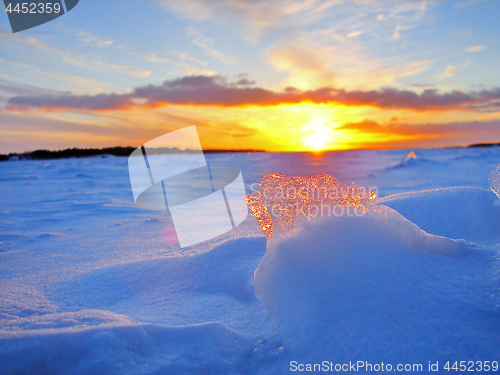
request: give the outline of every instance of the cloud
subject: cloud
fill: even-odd
[[[266,51],[266,55],[271,63],[277,70],[282,71],[289,72],[291,76],[290,83],[303,86],[321,84],[333,84],[336,77],[332,65],[336,58],[337,54],[335,48],[321,44],[307,38],[309,40],[296,40],[293,42],[274,45]],[[353,60],[346,50],[344,53],[344,60]]]
[[[285,32],[306,26],[316,24],[321,20],[327,20],[329,24],[339,25],[335,28],[341,31],[342,35],[356,31],[366,32],[379,28],[386,28],[390,39],[393,35],[395,30],[404,30],[413,28],[423,17],[432,4],[427,0],[400,0],[396,2],[382,1],[368,1],[320,0],[277,0],[273,1],[259,0],[252,1],[244,0],[216,0],[208,2],[203,0],[154,0],[179,17],[199,21],[223,21],[236,31],[243,34],[246,38],[253,39],[276,32]],[[364,30],[357,30],[352,27],[362,26]],[[380,19],[387,21],[381,24]]]
[[[61,71],[49,70],[40,71],[40,75],[44,75],[44,78],[51,82],[53,85],[57,85],[57,87],[61,87],[68,88],[63,91],[67,94],[69,92],[74,91],[78,93],[78,95],[93,95],[100,94],[104,92],[117,91],[124,92],[123,87],[117,85],[113,83],[104,81],[99,79],[91,78],[88,76],[82,76],[65,73]]]
[[[158,135],[146,127],[141,128],[137,124],[133,127],[120,126],[120,123],[113,123],[113,126],[100,126],[91,121],[87,123],[81,120],[75,121],[59,119],[54,117],[34,116],[23,116],[15,114],[0,114],[0,121],[6,136],[0,138],[0,146],[2,153],[15,152],[21,152],[38,149],[50,149],[54,150],[72,147],[107,147],[117,145],[128,145],[137,146],[151,138],[146,137]]]
[[[466,61],[464,64],[460,65],[448,65],[442,73],[436,76],[440,79],[453,77],[457,74],[458,74],[461,69],[465,68],[469,65],[469,61]]]
[[[459,71],[460,69],[459,67],[452,65],[448,65],[443,72],[436,77],[442,79],[444,78],[447,78],[455,76]]]
[[[306,88],[316,87],[320,85],[333,85],[351,88],[373,88],[388,85],[395,86],[399,78],[420,74],[431,67],[432,61],[406,61],[403,56],[385,56],[374,57],[375,44],[368,45],[369,41],[379,37],[371,30],[363,31],[363,38],[347,37],[336,27],[331,29],[304,33],[296,33],[286,40],[272,44],[266,51],[266,55],[275,69],[288,73],[289,77],[285,84]]]
[[[480,143],[496,141],[500,140],[500,120],[486,121],[478,121],[443,123],[432,123],[410,124],[390,122],[386,124],[380,124],[374,121],[367,119],[357,123],[349,123],[336,128],[335,131],[346,131],[365,136],[355,137],[355,141],[350,143],[351,147],[364,148],[379,148],[383,147],[396,148],[441,147],[466,146],[475,143]]]
[[[299,0],[273,1],[257,0],[253,1],[243,0],[218,0],[209,2],[202,0],[186,0],[182,1],[168,0],[154,0],[176,14],[181,18],[185,18],[198,21],[223,21],[236,31],[244,34],[248,39],[254,39],[272,30],[288,27],[291,23],[304,22],[310,22],[324,16],[326,10],[336,3],[341,3],[343,0],[333,0],[321,1],[315,0],[307,1]]]
[[[204,51],[206,55],[224,64],[229,65],[236,65],[236,60],[220,52],[213,48],[214,41],[209,38],[201,34],[200,32],[193,28],[187,28],[187,35],[191,40],[193,44],[199,47]]]
[[[249,80],[245,78],[239,79],[236,83],[237,86],[250,86],[255,84],[256,82],[252,80]]]
[[[44,88],[33,85],[22,83],[17,82],[6,79],[0,78],[0,92],[16,95],[16,96],[23,95],[33,96],[42,95],[58,95],[62,93],[59,91]]]
[[[147,60],[153,63],[168,64],[174,66],[177,74],[182,76],[189,75],[204,75],[209,76],[216,75],[214,71],[189,64],[183,61],[177,61],[173,59],[157,55],[153,53],[133,52],[133,54],[139,57]],[[201,65],[206,66],[206,64],[200,61]]]
[[[90,32],[80,29],[73,28],[69,27],[63,27],[62,31],[73,35],[80,39],[83,43],[91,44],[98,47],[103,48],[107,47],[115,43],[115,41],[110,39],[101,37],[90,33]],[[56,28],[61,28],[60,24],[58,27]]]
[[[111,45],[115,42],[112,40],[103,38],[92,34],[88,32],[83,30],[78,30],[68,29],[65,31],[70,31],[74,32],[74,35],[81,39],[83,42],[88,44],[92,44],[98,47],[103,48]]]
[[[472,46],[466,49],[465,51],[468,52],[478,52],[484,50],[488,48],[488,46],[482,45],[478,45],[476,46]]]
[[[133,54],[154,63],[162,63],[171,64],[177,66],[184,64],[169,58],[164,57],[153,53],[139,52],[133,52]],[[169,53],[173,55],[180,60],[194,62],[198,64],[204,66],[208,66],[205,62],[197,59],[190,56],[188,52],[176,51],[169,51]]]
[[[141,77],[146,77],[148,76],[152,73],[149,71],[138,69],[116,64],[109,64],[99,61],[95,60],[97,61],[93,61],[96,65],[112,70],[122,73],[134,76]]]
[[[390,127],[384,127],[380,125],[376,122],[371,120],[365,120],[355,123],[348,123],[336,128],[336,130],[353,130],[357,132],[368,133],[392,133]]]
[[[389,88],[368,91],[356,90],[351,91],[329,87],[324,87],[313,90],[301,91],[291,86],[280,92],[229,82],[225,78],[218,76],[188,76],[176,80],[166,81],[159,85],[149,85],[135,88],[131,93],[122,94],[75,95],[71,94],[55,95],[24,95],[12,97],[8,100],[7,107],[10,111],[25,111],[31,108],[62,111],[81,110],[114,110],[142,106],[156,107],[170,104],[229,107],[250,105],[261,106],[269,106],[281,104],[295,104],[303,102],[322,103],[335,103],[350,106],[370,106],[389,109],[404,109],[418,111],[464,110],[473,111],[498,111],[500,107],[500,88],[467,93],[455,90],[444,94],[432,89],[426,89],[419,94],[412,91]]]
[[[411,87],[413,87],[421,89],[431,89],[435,88],[435,85],[433,84],[422,83],[420,84],[411,84]]]
[[[178,17],[198,21],[203,30],[202,38],[192,33],[193,29],[188,29],[209,57],[214,46],[203,39],[211,30],[210,25],[222,28],[228,33],[235,34],[253,42],[260,39],[260,45],[266,49],[265,54],[271,66],[283,73],[276,76],[283,85],[292,85],[304,89],[326,85],[333,85],[352,88],[373,88],[385,85],[397,85],[396,80],[407,75],[420,73],[428,68],[429,62],[407,61],[406,54],[400,53],[408,44],[406,31],[415,28],[423,22],[429,22],[429,11],[435,3],[424,0],[372,1],[319,0],[278,0],[274,1],[256,0],[216,0],[208,2],[201,0],[155,0]],[[412,63],[423,64],[420,69],[411,68]],[[377,18],[383,14],[383,21]]]
[[[109,64],[99,61],[93,61],[81,54],[73,52],[70,48],[62,48],[39,40],[33,37],[23,37],[0,29],[0,41],[26,44],[30,47],[35,47],[43,51],[50,53],[51,57],[55,56],[72,65],[80,67],[91,68],[92,64],[129,75],[141,77],[149,76],[151,72],[135,68],[131,68],[117,64]],[[93,44],[100,47],[105,47],[113,44],[113,41],[101,38],[84,31],[80,30],[66,28],[65,31],[70,32],[79,37],[85,42]]]
[[[152,73],[149,71],[147,71],[134,68],[113,64],[114,65],[110,65],[111,68],[117,71],[134,76],[142,77],[146,77],[150,75]]]
[[[173,54],[176,56],[176,57],[180,59],[180,60],[193,62],[199,64],[203,66],[207,66],[207,63],[201,60],[191,57],[189,52],[179,51],[173,50],[169,52]]]
[[[349,38],[355,37],[360,35],[363,33],[360,31],[355,31],[348,33],[346,36]]]
[[[67,53],[67,50],[41,41],[34,37],[23,37],[17,34],[7,31],[0,29],[0,41],[15,42],[26,44],[32,47],[35,47],[40,49],[46,51],[53,53]]]
[[[144,53],[138,52],[140,53],[136,53],[136,55],[151,62],[156,63],[160,63],[175,64],[175,62],[167,58],[159,56],[153,53]]]
[[[70,56],[64,55],[62,55],[61,58],[66,62],[73,65],[81,67],[85,67],[87,65],[80,59],[78,59]]]
[[[126,95],[119,95],[114,94],[80,95],[65,94],[59,95],[20,96],[12,98],[8,100],[8,109],[24,111],[31,108],[35,108],[47,110],[61,111],[72,110],[94,110],[125,109],[134,105],[133,101]]]
[[[11,113],[0,113],[0,122],[4,133],[0,138],[0,147],[2,153],[15,152],[20,152],[37,149],[57,149],[77,147],[105,147],[117,145],[126,145],[137,146],[166,132],[192,125],[196,125],[205,149],[211,148],[252,148],[258,138],[263,137],[258,128],[250,127],[231,117],[221,117],[199,116],[193,111],[156,111],[152,112],[140,111],[133,113],[120,113],[108,114],[98,113],[96,117],[83,115],[74,120],[63,115],[38,113],[34,115]],[[266,144],[278,150],[280,145],[266,139]],[[235,139],[237,139],[237,146],[235,147]]]
[[[487,141],[494,139],[500,139],[500,120],[486,121],[454,122],[450,123],[435,123],[417,124],[391,123],[383,125],[371,120],[366,119],[360,122],[354,123],[348,123],[336,128],[337,131],[342,130],[353,131],[366,134],[393,136],[410,139],[414,142],[418,138],[424,140],[435,139],[441,142],[445,141],[452,145],[469,144],[474,142]]]

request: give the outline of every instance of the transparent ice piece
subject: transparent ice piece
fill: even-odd
[[[500,198],[500,163],[490,174],[488,180],[490,189]]]
[[[284,232],[293,232],[298,221],[304,218],[309,220],[318,216],[324,216],[337,215],[335,210],[339,208],[353,208],[358,211],[365,212],[377,206],[372,202],[376,196],[375,191],[363,188],[358,188],[355,184],[340,185],[334,177],[326,172],[311,176],[289,176],[278,173],[267,173],[259,184],[259,191],[246,196],[247,205],[256,217],[262,230],[268,238],[272,236],[277,226]]]

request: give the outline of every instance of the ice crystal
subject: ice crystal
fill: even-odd
[[[247,194],[246,199],[247,204],[257,219],[262,230],[266,235],[268,239],[274,234],[277,225],[284,232],[293,232],[297,221],[305,218],[309,220],[319,216],[339,216],[344,213],[344,209],[354,209],[356,213],[364,213],[374,206],[373,200],[377,196],[374,190],[358,187],[354,184],[340,185],[334,177],[327,173],[321,173],[311,176],[289,176],[278,173],[269,173],[264,175],[257,192],[252,194]]]
[[[500,165],[499,165],[490,173],[488,181],[489,183],[490,188],[500,199]]]
[[[417,159],[417,157],[414,151],[412,151],[406,156],[405,161],[409,161],[407,160],[414,158],[412,159]]]

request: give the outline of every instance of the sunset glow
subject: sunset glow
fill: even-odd
[[[343,1],[330,3],[294,1],[261,5],[258,12],[236,2],[217,2],[216,11],[196,1],[176,2],[157,0],[149,2],[126,2],[120,10],[122,17],[134,17],[143,27],[133,31],[123,23],[113,21],[90,9],[98,4],[88,3],[86,12],[79,11],[33,30],[11,34],[6,14],[0,18],[0,43],[3,53],[0,80],[0,146],[3,153],[72,147],[136,146],[171,130],[196,124],[204,149],[255,149],[271,151],[312,151],[369,148],[405,148],[461,146],[473,143],[500,141],[500,81],[496,66],[500,53],[497,41],[490,36],[500,32],[495,16],[500,10],[499,2],[363,2]],[[89,22],[83,14],[95,14],[95,22]]]
[[[327,142],[327,138],[326,138],[324,133],[320,131],[317,131],[308,136],[306,139],[305,145],[310,147],[313,150],[322,150]]]

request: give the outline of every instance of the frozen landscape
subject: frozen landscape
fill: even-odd
[[[252,213],[241,226],[213,240],[180,249],[171,220],[165,212],[143,210],[135,207],[125,158],[111,156],[74,159],[0,162],[0,374],[290,374],[292,360],[297,364],[367,362],[374,364],[422,364],[424,374],[429,364],[439,362],[439,373],[451,373],[442,368],[447,361],[500,361],[500,200],[488,187],[488,176],[500,162],[500,147],[483,148],[415,150],[416,158],[405,158],[411,150],[385,150],[314,153],[243,153],[206,155],[207,162],[229,162],[240,166],[248,193],[254,192],[265,173],[277,172],[289,175],[311,175],[326,171],[343,184],[354,184],[379,191],[375,202],[380,209],[361,216],[331,216],[302,221],[294,233],[283,236],[277,233],[267,240]]]

